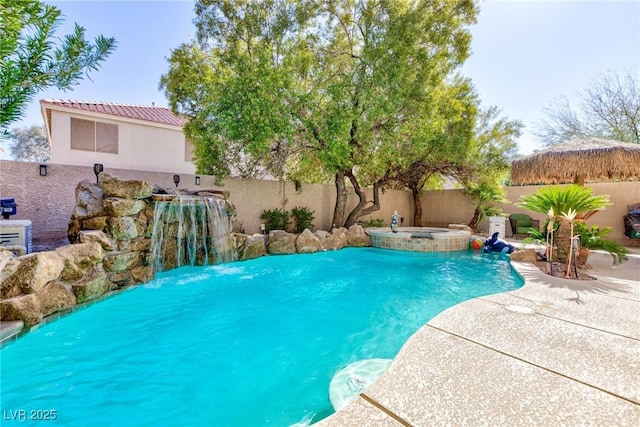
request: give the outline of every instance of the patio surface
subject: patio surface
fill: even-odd
[[[457,305],[434,317],[406,343],[387,371],[369,388],[341,411],[315,424],[320,427],[347,426],[420,426],[453,425],[522,426],[572,425],[640,426],[640,250],[635,248],[626,263],[613,267],[611,255],[591,250],[588,263],[594,268],[587,273],[599,280],[579,281],[556,278],[544,274],[532,264],[511,263],[526,281],[519,290],[477,298]]]

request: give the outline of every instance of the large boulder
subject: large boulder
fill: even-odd
[[[6,299],[0,301],[0,320],[6,321],[21,320],[28,326],[36,325],[42,322],[43,316],[39,298],[34,294],[30,294],[28,295],[22,295]]]
[[[75,281],[83,277],[85,271],[93,268],[99,264],[101,264],[104,257],[104,252],[99,242],[90,242],[66,245],[56,249],[56,251],[64,260],[64,268],[59,277],[61,280],[69,282]]]
[[[113,239],[120,240],[130,240],[139,236],[138,225],[134,218],[125,216],[126,217],[113,217],[109,220],[108,225],[108,229],[109,233]]]
[[[344,248],[347,244],[347,237],[345,228],[341,227],[342,228],[336,228],[332,229],[331,234],[327,236],[323,243],[326,250],[336,250]]]
[[[154,277],[154,270],[152,266],[146,265],[148,266],[140,266],[136,267],[131,270],[131,274],[136,283],[146,283],[151,281]]]
[[[0,246],[0,284],[4,282],[4,280],[16,272],[20,264],[20,262],[12,251]]]
[[[134,180],[128,181],[121,180],[106,173],[101,173],[98,180],[105,197],[115,197],[127,199],[144,199],[152,196],[152,186],[148,183],[144,181],[138,181]]]
[[[348,230],[346,234],[347,238],[347,242],[348,246],[361,247],[366,246],[370,246],[371,244],[370,238],[362,226],[358,224],[353,224]]]
[[[104,209],[109,215],[118,217],[121,216],[131,216],[136,215],[142,211],[146,206],[145,200],[133,199],[128,199],[109,197],[104,199]]]
[[[72,217],[80,219],[98,216],[103,212],[103,192],[100,187],[86,179],[79,182],[75,189],[76,199],[76,205]]]
[[[72,290],[76,297],[77,303],[79,304],[103,295],[112,289],[108,280],[104,272],[96,271],[98,272],[88,272],[85,277],[72,285]]]
[[[64,268],[64,260],[60,254],[54,251],[48,252],[39,252],[26,255],[18,258],[20,264],[14,273],[0,284],[0,298],[8,298],[23,294],[29,294],[37,291],[43,287],[46,283],[59,277]]]
[[[235,246],[235,250],[236,258],[240,260],[241,260],[243,255],[248,237],[247,235],[239,232],[234,232],[233,235],[233,239]]]
[[[239,252],[238,250],[239,259],[242,260],[257,258],[268,254],[265,243],[265,235],[261,234],[256,234],[249,236],[244,235],[238,236],[237,234],[237,241]]]
[[[138,252],[109,252],[104,256],[103,265],[105,271],[110,272],[119,272],[128,271],[137,266],[140,260],[140,256]]]
[[[314,232],[314,234],[322,243],[330,234],[331,233],[325,230],[318,230]]]
[[[308,229],[305,229],[297,238],[295,242],[297,253],[313,253],[324,250],[324,248],[319,238],[312,232]]]
[[[536,253],[534,249],[520,249],[522,250],[517,250],[510,254],[510,260],[513,261],[526,262],[533,263],[537,262],[537,258]]]
[[[73,307],[76,303],[76,297],[69,287],[60,281],[55,280],[48,283],[35,294],[40,302],[40,307],[41,313],[45,316],[47,316],[58,311],[67,309]]]
[[[142,252],[147,251],[147,252],[151,250],[152,242],[153,241],[149,238],[143,237],[139,237],[130,241],[130,250],[133,251]]]
[[[267,246],[267,251],[271,254],[296,254],[296,243],[295,245],[296,236],[295,234],[289,233],[283,230],[273,230],[269,232],[269,240]]]
[[[95,242],[99,243],[102,248],[109,251],[114,250],[114,243],[110,237],[103,231],[99,230],[83,230],[78,233],[78,238],[79,242],[84,243]]]
[[[133,285],[136,281],[133,276],[131,271],[123,271],[119,272],[111,272],[107,273],[107,278],[108,282],[107,286],[111,289],[115,289]]]
[[[83,230],[98,230],[105,231],[110,216],[103,215],[101,216],[94,217],[90,218],[81,220],[81,225]]]

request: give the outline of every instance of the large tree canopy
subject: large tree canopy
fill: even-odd
[[[55,29],[61,22],[60,9],[37,0],[0,0],[0,127],[5,129],[11,123],[21,118],[27,103],[31,101],[38,91],[52,86],[64,90],[69,89],[82,79],[84,73],[97,69],[115,47],[115,39],[98,36],[92,44],[85,39],[85,30],[76,24],[73,32],[61,38],[54,37]]]
[[[551,145],[574,139],[595,137],[633,143],[640,143],[640,82],[630,73],[622,75],[614,71],[610,71],[592,80],[579,96],[578,106],[572,106],[566,97],[561,98],[550,105],[545,111],[547,118],[541,121],[536,127],[535,133],[544,144]]]
[[[440,116],[446,117],[447,125],[442,133],[434,135],[419,152],[412,154],[413,163],[406,165],[399,165],[392,171],[391,178],[394,188],[405,188],[411,190],[414,200],[414,226],[421,226],[422,204],[420,200],[423,189],[436,187],[443,179],[448,180],[452,178],[465,189],[470,198],[476,199],[475,195],[480,195],[477,201],[490,191],[499,194],[510,169],[510,161],[517,147],[516,140],[523,125],[518,121],[510,120],[499,116],[500,112],[496,107],[483,108],[471,82],[458,77],[446,87],[448,94],[438,106]],[[472,225],[476,225],[477,221],[472,220]]]
[[[275,0],[255,1],[199,0],[196,4],[197,40],[181,45],[172,52],[169,72],[160,80],[173,109],[189,118],[184,132],[194,142],[198,171],[224,177],[232,170],[248,176],[266,168],[274,176],[306,181],[334,179],[338,191],[333,224],[349,226],[360,216],[378,208],[378,190],[395,170],[409,167],[437,145],[438,138],[446,134],[448,144],[457,138],[448,132],[449,120],[441,113],[456,108],[456,102],[450,101],[454,85],[445,84],[468,55],[470,42],[469,25],[475,22],[477,11],[473,0],[380,0],[376,1],[340,0]],[[345,212],[348,180],[361,202],[349,213]],[[374,189],[373,201],[368,201],[362,187],[371,185]],[[454,152],[450,144],[440,150]]]

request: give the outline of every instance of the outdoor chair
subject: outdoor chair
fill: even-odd
[[[513,237],[517,239],[519,234],[527,235],[530,228],[533,228],[539,231],[539,220],[533,220],[530,216],[526,214],[522,214],[514,213],[509,216],[510,223]]]

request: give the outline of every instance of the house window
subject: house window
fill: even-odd
[[[191,141],[185,139],[185,161],[189,162],[193,162],[194,157],[193,150],[194,152],[194,147]]]
[[[104,123],[86,120],[71,118],[71,149],[96,152],[118,154],[118,125]]]

